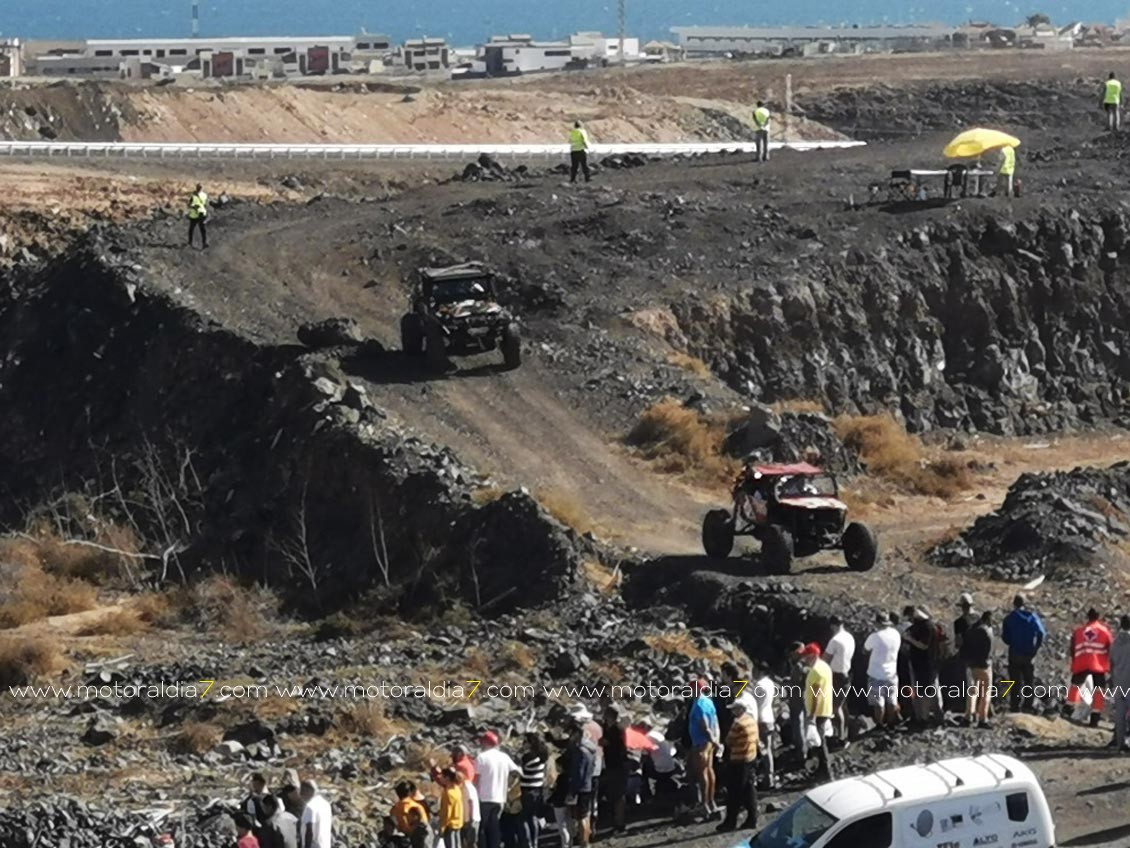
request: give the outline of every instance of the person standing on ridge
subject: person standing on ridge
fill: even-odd
[[[822,658],[822,651],[818,643],[810,643],[801,650],[801,664],[807,668],[804,696],[805,700],[806,736],[808,727],[814,727],[820,746],[816,748],[823,778],[829,781],[833,779],[829,750],[829,739],[834,735],[833,716],[833,675],[830,667]]]
[[[1102,97],[1102,107],[1106,115],[1108,131],[1117,133],[1120,129],[1120,122],[1122,99],[1122,84],[1116,77],[1115,71],[1111,71],[1103,86]]]
[[[746,818],[741,826],[743,830],[755,829],[757,821],[756,763],[759,745],[759,736],[756,700],[748,693],[744,693],[728,705],[728,710],[733,713],[734,717],[724,741],[726,764],[726,814],[723,822],[715,828],[717,832],[727,832],[737,830],[739,813],[744,809]]]
[[[1127,749],[1127,736],[1130,725],[1127,714],[1130,709],[1130,615],[1122,615],[1120,622],[1120,629],[1111,648],[1111,678],[1114,730],[1114,744],[1117,751],[1123,754]]]
[[[591,141],[586,130],[582,126],[580,121],[576,121],[569,135],[571,165],[570,170],[570,182],[575,183],[579,169],[583,171],[586,183],[591,181],[591,174],[588,162],[588,152],[591,147]]]
[[[193,244],[194,232],[199,228],[203,250],[207,248],[207,234],[206,221],[209,213],[208,204],[208,196],[204,191],[201,184],[197,184],[194,192],[190,197],[188,205],[189,233],[187,238],[190,248]]]
[[[1010,709],[1013,713],[1030,710],[1032,702],[1032,687],[1034,683],[1034,659],[1043,644],[1047,634],[1043,623],[1036,613],[1026,608],[1026,597],[1018,593],[1013,600],[1013,610],[1005,618],[1002,624],[1002,639],[1008,648],[1008,676],[1013,683],[1010,693]]]
[[[502,843],[501,820],[502,810],[508,799],[510,778],[512,774],[521,774],[521,766],[499,748],[500,740],[495,731],[487,731],[481,738],[481,751],[474,763],[476,772],[476,788],[479,794],[481,819],[479,841],[485,848],[501,848]]]
[[[968,629],[963,635],[961,654],[964,663],[970,674],[969,691],[966,710],[966,718],[969,726],[988,727],[992,670],[991,658],[993,647],[993,635],[991,627],[992,613],[985,610],[975,626]]]
[[[760,99],[753,113],[753,117],[756,128],[755,134],[756,150],[756,161],[765,162],[769,161],[769,141],[771,117],[770,111]]]
[[[1092,607],[1087,614],[1087,622],[1074,629],[1072,640],[1071,684],[1067,700],[1068,705],[1076,706],[1080,705],[1080,688],[1090,676],[1093,685],[1091,706],[1088,711],[1091,727],[1097,726],[1104,704],[1104,687],[1111,667],[1110,652],[1113,638],[1109,628],[1102,620],[1098,611]]]
[[[709,694],[710,684],[705,678],[693,681],[692,687],[695,697],[689,716],[689,732],[692,749],[689,754],[690,771],[698,789],[699,799],[702,803],[706,820],[711,820],[717,817],[720,811],[715,802],[715,775],[713,762],[715,749],[720,741],[719,724],[715,707]]]
[[[996,195],[1010,197],[1015,195],[1014,179],[1016,164],[1016,151],[1014,147],[1006,146],[1001,148],[1001,155],[998,173]]]

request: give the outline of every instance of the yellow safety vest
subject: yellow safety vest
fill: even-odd
[[[583,128],[575,128],[569,132],[569,138],[571,150],[575,152],[587,150],[589,144],[587,134]]]
[[[189,218],[194,220],[207,217],[208,212],[207,207],[207,195],[202,192],[198,194],[193,194],[190,200]]]
[[[1014,174],[1016,162],[1016,153],[1014,148],[1010,147],[1002,148],[1002,159],[999,171],[1000,175],[1010,175]]]
[[[1106,81],[1105,85],[1104,104],[1109,105],[1116,105],[1121,103],[1122,83],[1118,80],[1112,79]]]
[[[766,130],[769,128],[770,118],[770,113],[768,109],[764,107],[760,107],[753,112],[755,123],[759,129]]]

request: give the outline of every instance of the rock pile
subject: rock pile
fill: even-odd
[[[956,540],[935,547],[931,556],[944,567],[983,569],[997,579],[1014,580],[1044,575],[1063,580],[1078,578],[1085,567],[1102,561],[1110,546],[1130,537],[1130,463],[1123,462],[1107,468],[1078,468],[1069,472],[1024,474],[1010,488],[1003,505],[995,512],[980,518]]]
[[[859,473],[862,469],[858,454],[844,446],[834,431],[830,419],[818,413],[776,412],[771,408],[762,404],[753,404],[743,421],[730,432],[723,447],[729,455],[740,458],[752,458],[760,462],[790,462],[807,461],[834,472],[846,474]]]
[[[482,153],[476,161],[468,164],[456,179],[465,182],[508,182],[523,178],[528,174],[529,170],[526,165],[519,165],[514,168],[508,168],[488,154]]]

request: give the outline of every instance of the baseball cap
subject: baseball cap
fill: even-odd
[[[973,606],[973,597],[970,593],[966,592],[960,595],[958,601],[959,605],[966,606]]]
[[[482,735],[481,740],[482,744],[492,746],[497,746],[500,740],[497,734],[493,731],[487,731]]]
[[[818,643],[813,642],[805,645],[799,652],[801,656],[814,656],[819,657],[822,653],[822,649]]]

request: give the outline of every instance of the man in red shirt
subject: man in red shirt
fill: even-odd
[[[1100,620],[1100,613],[1092,607],[1087,614],[1087,622],[1074,630],[1072,641],[1071,687],[1068,696],[1068,704],[1079,704],[1079,687],[1090,675],[1094,687],[1090,715],[1090,724],[1097,727],[1104,704],[1104,688],[1110,668],[1110,650],[1113,639],[1108,626]]]

